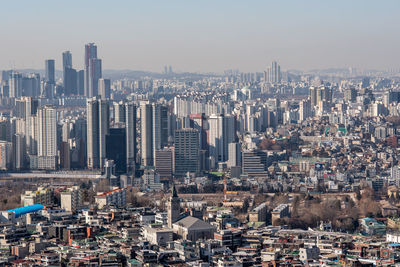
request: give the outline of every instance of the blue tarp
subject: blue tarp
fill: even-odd
[[[7,211],[10,212],[14,212],[16,218],[21,217],[19,216],[34,212],[41,210],[45,207],[44,206],[39,204],[33,204],[35,205],[31,205],[18,208],[10,210]]]

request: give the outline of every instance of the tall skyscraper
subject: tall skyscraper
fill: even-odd
[[[141,151],[142,165],[147,166],[154,166],[154,159],[156,150],[160,150],[168,144],[168,108],[165,106],[160,104],[154,103],[151,104],[143,102],[140,107],[141,113]]]
[[[130,173],[134,173],[135,171],[136,164],[137,146],[136,135],[137,137],[136,124],[136,106],[131,102],[129,102],[125,104],[125,117],[126,139],[126,160],[127,172]]]
[[[12,72],[10,76],[9,83],[9,97],[13,98],[17,98],[22,96],[22,74],[17,72]]]
[[[87,164],[89,168],[94,169],[99,168],[103,168],[106,156],[106,136],[109,132],[109,106],[107,102],[96,98],[92,98],[87,100]]]
[[[55,61],[53,59],[49,59],[45,61],[45,77],[47,82],[53,84],[55,84]]]
[[[77,72],[77,94],[82,96],[85,95],[85,74],[84,70],[80,70],[78,71]]]
[[[141,165],[146,166],[153,166],[154,163],[153,158],[153,147],[152,126],[153,122],[152,115],[152,105],[148,103],[142,102],[140,106],[140,111],[141,133],[141,147],[140,145],[141,153]]]
[[[86,96],[90,97],[97,96],[98,94],[98,84],[99,80],[102,76],[102,70],[101,59],[90,59],[89,64],[89,82],[88,95]]]
[[[74,95],[78,94],[77,87],[77,73],[75,69],[71,68],[65,68],[64,71],[64,94],[65,96]]]
[[[72,55],[69,50],[62,53],[63,71],[63,79],[64,91],[64,95],[69,96],[67,95],[72,95],[78,94],[77,85],[77,74],[76,70],[72,68]]]
[[[127,168],[126,161],[126,129],[122,128],[109,128],[109,134],[106,135],[106,156],[107,160],[113,160],[115,164],[115,173],[126,173]]]
[[[71,55],[70,51],[66,51],[62,53],[63,65],[63,69],[68,68],[72,68],[72,53]]]
[[[315,86],[311,86],[309,90],[311,103],[312,107],[321,105],[320,104],[320,102],[332,103],[332,100],[333,92],[331,87],[323,85],[317,87]]]
[[[38,165],[39,169],[56,169],[57,165],[57,118],[56,109],[54,106],[46,105],[39,108],[37,112],[38,126]]]
[[[111,84],[111,83],[110,79],[106,79],[100,78],[98,81],[98,95],[99,95],[101,99],[105,100],[110,98]]]
[[[85,45],[85,94],[88,98],[89,97],[97,96],[98,92],[98,79],[102,77],[102,71],[101,60],[97,58],[97,47],[94,43],[90,43]]]
[[[228,144],[236,141],[236,136],[235,117],[228,115],[227,116],[221,115],[214,115],[209,116],[209,155],[212,163],[211,167],[214,168],[218,162],[223,162],[228,160]]]
[[[174,151],[175,155],[174,159],[175,161],[175,175],[179,177],[185,176],[187,172],[198,174],[200,170],[200,153],[199,130],[188,128],[175,131],[175,147]]]
[[[271,65],[271,67],[267,68],[267,70],[265,72],[265,81],[269,82],[270,83],[280,83],[282,78],[281,74],[280,65],[275,61],[273,61]]]
[[[113,105],[113,113],[114,123],[118,124],[119,123],[125,123],[126,113],[126,106],[124,102],[122,101],[118,102],[114,102]]]
[[[228,167],[234,167],[241,166],[241,148],[239,143],[229,143],[228,148],[228,155],[229,153],[228,160]]]
[[[300,101],[299,108],[299,120],[302,121],[303,121],[312,116],[312,111],[311,100],[309,99],[304,100]]]

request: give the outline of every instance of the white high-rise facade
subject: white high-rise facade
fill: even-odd
[[[57,114],[55,106],[46,105],[38,109],[37,113],[38,129],[38,169],[56,169],[57,165]]]

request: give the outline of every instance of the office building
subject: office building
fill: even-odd
[[[211,115],[208,120],[209,124],[209,154],[211,161],[211,168],[213,168],[220,162],[224,162],[228,160],[228,144],[236,141],[236,122],[234,117],[229,115],[225,116],[221,114],[222,115]]]
[[[113,160],[115,164],[115,173],[119,174],[126,173],[126,158],[127,160],[126,151],[126,128],[109,128],[109,132],[106,136],[106,160]]]
[[[87,100],[87,162],[88,168],[95,169],[99,168],[103,168],[106,156],[106,136],[109,131],[109,106],[106,101],[95,98],[92,98]]]
[[[266,168],[267,166],[267,155],[264,151],[258,150],[254,149],[256,150],[247,150],[242,152],[242,173],[249,176],[250,177],[266,177],[268,173]]]
[[[85,96],[90,97],[97,96],[98,94],[98,81],[102,76],[102,71],[101,60],[97,58],[97,46],[93,43],[85,44]]]
[[[68,68],[72,68],[72,55],[70,51],[66,51],[62,53],[62,57],[63,69]]]
[[[49,59],[45,61],[45,76],[46,82],[47,82],[54,85],[55,83],[55,60],[51,59]]]
[[[136,168],[137,148],[137,140],[136,115],[137,112],[136,107],[133,102],[129,102],[125,104],[125,115],[124,117],[126,133],[126,167],[128,173],[134,173]]]
[[[111,84],[111,83],[110,79],[106,79],[100,78],[98,81],[98,93],[101,99],[105,100],[110,98]]]
[[[72,68],[68,68],[68,67],[64,69],[64,94],[65,96],[76,95],[78,94],[77,85],[77,79],[78,79],[76,70]]]
[[[200,170],[200,153],[199,134],[199,130],[193,129],[188,128],[186,129],[175,130],[175,147],[174,151],[175,171],[175,176],[181,177],[186,175],[186,173],[193,173],[198,174]]]
[[[141,132],[141,147],[140,145],[141,153],[141,165],[146,166],[153,166],[153,149],[152,126],[152,108],[151,104],[150,104],[143,102],[140,105],[140,110]]]
[[[160,150],[156,150],[155,165],[155,169],[156,171],[160,176],[161,181],[167,181],[165,182],[171,181],[173,173],[173,149],[169,148],[165,148]]]
[[[229,143],[228,148],[228,162],[227,166],[230,167],[234,167],[241,166],[241,147],[239,143]]]
[[[113,105],[113,115],[114,123],[117,124],[125,123],[126,110],[125,109],[125,103],[122,101],[118,102],[114,102]]]
[[[150,104],[142,101],[140,108],[141,124],[141,161],[143,166],[154,166],[155,151],[167,146],[168,142],[168,108],[160,104],[154,103]]]
[[[77,72],[77,94],[82,96],[85,95],[85,74],[84,70],[80,70],[78,71]]]

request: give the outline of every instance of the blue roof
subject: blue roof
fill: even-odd
[[[14,212],[16,218],[21,217],[19,216],[34,212],[41,210],[45,207],[44,206],[39,204],[33,204],[35,205],[31,205],[18,208],[10,210],[7,211],[10,212]]]

